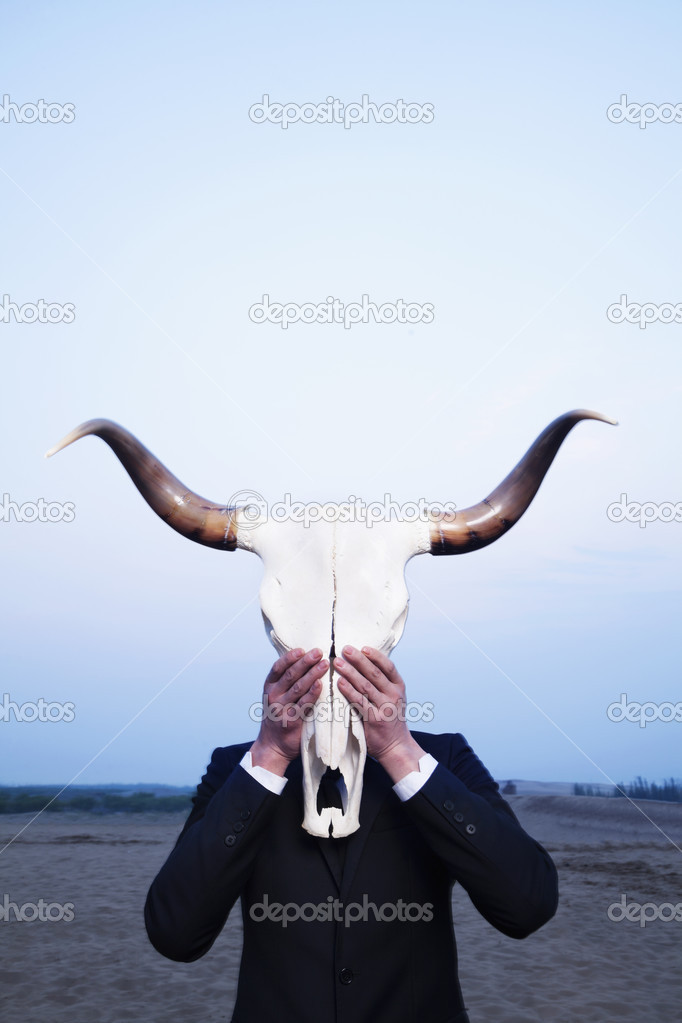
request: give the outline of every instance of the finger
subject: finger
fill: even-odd
[[[377,671],[366,658],[356,653],[350,655],[357,662],[362,666],[358,667],[343,658],[334,658],[334,668],[342,677],[351,682],[354,688],[360,693],[365,695],[371,703],[377,704],[382,701],[382,692],[367,676],[363,669],[361,658],[367,663],[367,670]],[[353,648],[344,648],[344,652],[348,650]]]
[[[292,724],[300,725],[302,720],[306,720],[312,715],[315,704],[322,690],[322,684],[317,665],[304,678],[298,681],[290,691],[292,698],[282,697],[278,702],[284,727],[288,727]],[[303,694],[297,698],[295,694],[299,686]]]
[[[402,679],[393,662],[389,659],[387,655],[376,649],[368,646],[363,646],[361,652],[376,666],[381,670],[386,678],[394,684],[404,684]]]
[[[376,709],[364,693],[358,690],[351,681],[343,676],[340,676],[337,684],[341,693],[348,701],[351,705],[359,710],[363,721],[371,720],[372,709]]]
[[[298,701],[298,706],[304,710],[307,710],[313,707],[321,693],[323,686],[322,678],[318,676],[312,683],[308,691],[301,696]]]
[[[306,695],[314,684],[319,681],[329,668],[329,663],[326,659],[314,664],[284,692],[279,698],[279,702],[283,704],[300,702],[302,697]]]
[[[316,648],[307,652],[290,662],[284,671],[274,683],[271,692],[284,693],[307,672],[311,666],[319,662],[322,657],[322,651]]]
[[[343,654],[353,665],[362,676],[367,680],[381,693],[385,695],[391,694],[391,687],[393,684],[376,664],[363,653],[350,646],[343,647]]]
[[[271,685],[277,681],[284,671],[304,654],[303,648],[295,648],[282,655],[273,665],[265,681],[265,685]]]

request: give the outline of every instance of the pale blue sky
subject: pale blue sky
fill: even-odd
[[[97,756],[78,781],[195,783],[215,746],[256,736],[247,712],[274,657],[257,608],[260,562],[244,553],[221,554],[179,538],[151,514],[105,445],[89,438],[46,463],[42,453],[81,420],[105,415],[126,425],[193,489],[218,501],[249,488],[276,502],[288,491],[301,500],[381,499],[477,502],[499,482],[548,422],[571,407],[594,408],[621,421],[617,429],[588,421],[571,433],[528,514],[498,545],[458,559],[418,558],[407,568],[412,610],[395,656],[412,698],[435,702],[431,731],[462,731],[496,777],[596,781],[679,775],[680,723],[614,724],[605,709],[624,692],[637,702],[681,700],[679,641],[680,523],[612,523],[605,510],[625,492],[632,501],[679,501],[681,326],[611,324],[605,310],[623,294],[638,302],[680,302],[681,124],[611,124],[605,110],[625,93],[632,102],[682,102],[678,46],[682,15],[677,4],[413,4],[123,3],[107,5],[12,3],[4,6],[0,92],[19,104],[45,100],[76,105],[73,124],[0,123],[1,297],[75,303],[77,319],[70,325],[0,323],[3,366],[0,412],[5,451],[1,490],[16,501],[73,501],[73,523],[0,523],[4,564],[2,690],[19,703],[43,698],[75,703],[73,723],[0,723],[0,783],[66,782]],[[252,324],[247,310],[265,294],[285,303],[398,299],[435,305],[430,325],[278,326]],[[273,102],[359,101],[432,103],[435,120],[421,125],[255,125],[247,111],[267,93]]]

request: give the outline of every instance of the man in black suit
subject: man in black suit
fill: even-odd
[[[459,989],[450,892],[458,880],[486,920],[506,935],[522,939],[547,922],[557,909],[557,874],[549,854],[523,830],[489,774],[460,734],[410,733],[399,709],[405,705],[405,686],[390,659],[374,649],[345,647],[335,664],[341,692],[363,715],[367,746],[359,829],[347,838],[315,838],[303,830],[302,767],[299,753],[301,718],[319,696],[329,664],[319,651],[294,650],[277,660],[265,682],[265,696],[282,714],[265,716],[256,742],[217,749],[193,800],[194,807],[172,853],[151,886],[144,911],[149,938],[157,950],[171,959],[190,962],[205,954],[219,934],[235,901],[241,896],[244,944],[233,1023],[466,1023],[468,1019]]]

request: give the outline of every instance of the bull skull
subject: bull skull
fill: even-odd
[[[112,448],[149,506],[174,529],[194,541],[222,550],[244,549],[256,553],[265,565],[259,599],[268,637],[280,653],[296,648],[320,648],[331,657],[345,645],[371,645],[388,654],[402,636],[408,606],[408,594],[404,578],[405,565],[412,556],[428,552],[435,555],[461,554],[491,544],[513,526],[529,506],[566,435],[583,418],[615,424],[613,420],[587,410],[575,410],[556,419],[539,436],[515,468],[491,494],[478,504],[453,514],[432,512],[420,522],[375,521],[370,529],[358,521],[343,521],[330,505],[315,523],[273,521],[264,514],[245,516],[245,508],[220,506],[191,492],[124,428],[106,419],[91,420],[79,426],[48,452],[48,456],[90,433],[99,436]],[[343,837],[358,829],[366,746],[363,724],[338,690],[332,661],[328,685],[322,691],[311,718],[303,721],[301,747],[305,812],[303,826],[311,835]],[[345,784],[344,807],[317,807],[317,790],[326,767],[339,768]]]

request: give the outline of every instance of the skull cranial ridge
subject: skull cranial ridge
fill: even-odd
[[[402,635],[408,608],[408,593],[403,573],[408,560],[418,554],[449,555],[469,552],[490,544],[507,532],[527,510],[567,433],[583,418],[616,424],[596,411],[576,410],[558,417],[540,434],[517,465],[494,491],[479,503],[450,515],[434,511],[419,521],[378,521],[371,525],[332,514],[313,521],[275,521],[263,515],[253,520],[238,509],[210,501],[189,490],[128,431],[108,419],[95,419],[80,425],[47,453],[51,455],[86,435],[97,435],[110,446],[151,508],[174,529],[194,541],[222,550],[243,549],[257,554],[265,566],[259,598],[268,637],[280,653],[300,647],[307,650],[317,646],[330,658],[346,645],[375,647],[388,655]],[[333,665],[311,716],[303,719],[301,742],[305,830],[318,837],[345,837],[358,829],[366,746],[363,722],[339,691]],[[318,806],[319,783],[327,767],[339,768],[343,781],[343,807]],[[332,511],[340,506],[326,505]]]

